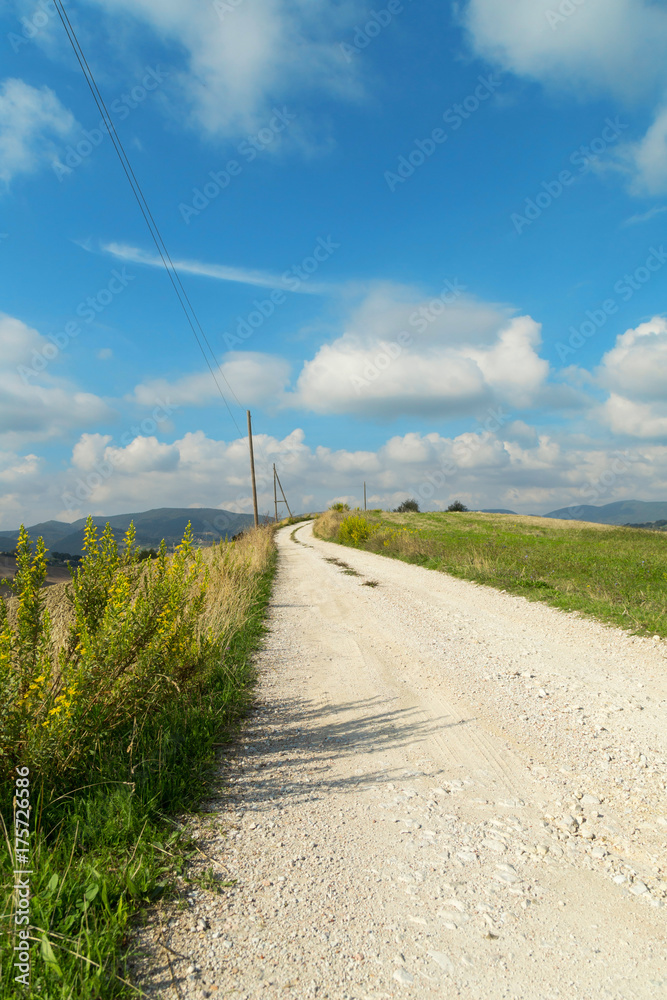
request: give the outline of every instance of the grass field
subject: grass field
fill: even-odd
[[[171,890],[194,848],[173,822],[172,815],[197,807],[210,784],[217,745],[231,737],[252,696],[252,657],[262,635],[276,560],[272,529],[260,529],[200,552],[188,549],[150,564],[116,561],[103,539],[97,539],[98,553],[84,570],[74,605],[61,586],[39,587],[39,551],[24,563],[23,593],[7,602],[8,614],[0,631],[0,771],[0,809],[8,851],[1,856],[3,933],[0,991],[3,997],[42,1000],[99,1000],[140,995],[129,979],[126,962],[132,947],[132,925],[143,906]],[[17,899],[12,871],[16,864],[12,831],[14,778],[30,769],[30,914],[31,980],[29,990],[14,981]],[[225,892],[225,884],[211,871],[204,880],[210,892]]]
[[[667,538],[664,533],[580,522],[526,516],[471,513],[341,513],[330,511],[318,518],[314,531],[320,537],[399,559],[545,602],[564,610],[580,612],[638,633],[667,636]]]

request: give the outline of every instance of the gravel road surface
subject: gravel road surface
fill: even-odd
[[[237,744],[221,756],[217,798],[202,804],[201,814],[181,818],[202,851],[189,876],[211,869],[235,885],[218,893],[184,884],[180,904],[162,905],[149,915],[135,972],[149,997],[181,998],[378,1000],[397,997],[649,1000],[667,996],[667,767],[667,642],[644,639],[492,589],[314,538],[310,523],[278,532],[280,563],[267,638],[260,656],[257,701]]]

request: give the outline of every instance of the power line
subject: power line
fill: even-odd
[[[54,0],[54,4],[96,105],[105,125],[121,165],[182,309],[218,391],[240,436],[244,435],[215,374],[217,370],[239,407],[244,408],[216,358],[215,354],[179,275],[126,152],[74,29],[64,8],[61,0]],[[208,349],[213,365],[206,352],[202,340]]]
[[[54,0],[54,4],[94,100],[105,124],[115,150],[177,297],[219,393],[239,434],[242,435],[242,431],[220,386],[214,369],[203,345],[203,340],[220,374],[238,405],[242,406],[216,359],[214,352],[178,274],[156,222],[141,188],[94,77],[70,20],[62,5],[62,0]]]

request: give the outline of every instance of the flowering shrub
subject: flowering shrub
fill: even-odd
[[[190,525],[174,554],[168,557],[164,541],[155,560],[140,561],[132,524],[127,532],[120,553],[109,524],[100,537],[90,517],[84,531],[84,555],[67,588],[72,617],[60,647],[53,640],[50,616],[45,604],[46,551],[40,538],[33,553],[28,534],[22,527],[17,546],[17,567],[10,612],[5,601],[0,601],[0,771],[5,774],[17,763],[39,767],[42,773],[76,770],[100,740],[133,717],[137,725],[168,696],[194,680],[206,667],[221,641],[201,626],[209,575],[200,550],[194,550]]]
[[[344,544],[350,544],[355,546],[359,546],[368,540],[373,532],[374,528],[364,517],[353,515],[344,519],[340,524],[338,528],[338,541]]]

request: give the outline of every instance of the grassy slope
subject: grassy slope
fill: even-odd
[[[144,905],[170,889],[191,848],[167,815],[195,807],[207,791],[215,758],[215,744],[232,734],[251,698],[253,678],[252,656],[261,638],[275,567],[274,543],[255,545],[251,536],[238,546],[247,585],[240,594],[239,581],[218,580],[207,624],[226,628],[229,639],[224,657],[209,673],[204,684],[176,696],[136,733],[130,717],[126,729],[104,745],[90,761],[88,779],[92,786],[69,790],[60,802],[49,802],[49,789],[45,789],[33,815],[31,924],[34,937],[30,998],[86,1000],[139,995],[128,982],[125,961],[131,938],[131,922]],[[4,998],[24,998],[27,993],[13,982],[11,939],[4,935],[0,990]],[[7,923],[12,906],[10,857],[3,852],[3,913]],[[11,829],[11,787],[4,788],[0,805],[6,828]],[[38,928],[48,929],[50,945],[41,945]],[[33,778],[32,797],[40,791]]]
[[[374,533],[359,547],[519,594],[567,610],[593,615],[599,619],[641,633],[667,635],[667,538],[661,533],[598,524],[513,515],[469,513],[367,514]],[[344,515],[329,513],[320,518],[315,530],[321,537],[337,540],[337,529]]]

